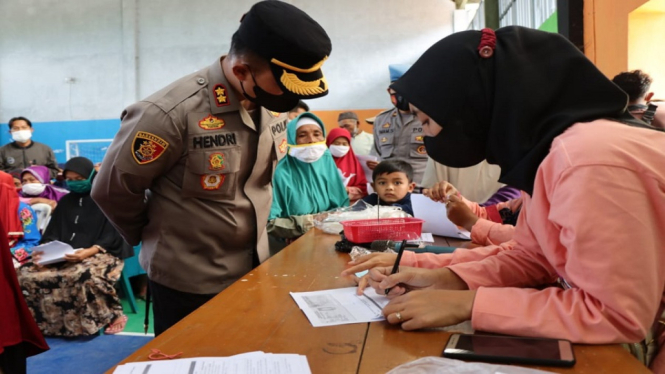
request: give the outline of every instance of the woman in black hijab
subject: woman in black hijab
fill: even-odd
[[[423,124],[427,152],[435,161],[451,167],[468,167],[484,160],[502,167],[500,182],[527,191],[514,235],[515,249],[471,263],[463,263],[436,270],[402,268],[399,273],[391,276],[389,267],[372,270],[370,284],[381,291],[392,286],[391,295],[407,294],[395,297],[384,310],[387,320],[408,329],[450,325],[471,319],[474,329],[516,335],[569,339],[573,342],[595,344],[638,342],[646,338],[648,329],[656,325],[665,305],[665,169],[665,134],[626,114],[627,95],[600,73],[573,45],[559,35],[517,27],[497,29],[456,33],[433,45],[392,88],[406,99]],[[565,288],[550,286],[558,280]]]
[[[107,219],[90,196],[90,192],[95,174],[92,162],[85,157],[74,157],[65,164],[64,173],[70,192],[62,198],[53,213],[42,238],[43,243],[57,240],[68,244],[77,250],[75,254],[66,255],[66,261],[42,267],[32,264],[21,267],[18,275],[27,303],[44,335],[61,336],[75,336],[96,334],[104,325],[110,325],[106,333],[116,333],[122,331],[127,319],[123,313],[121,304],[114,287],[121,274],[123,263],[122,259],[133,255],[131,250]],[[33,252],[33,259],[39,259],[41,253]]]

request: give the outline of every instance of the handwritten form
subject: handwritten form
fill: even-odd
[[[381,313],[384,306],[388,304],[389,300],[386,296],[377,294],[374,289],[366,289],[364,295],[360,296],[356,295],[356,287],[343,288],[328,290],[308,292],[292,292],[290,293],[297,304],[307,317],[314,327],[329,326],[347,324],[372,322],[386,320]]]

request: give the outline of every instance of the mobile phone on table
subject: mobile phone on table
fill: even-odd
[[[449,339],[443,352],[443,357],[458,359],[499,363],[570,367],[576,363],[571,342],[567,340],[502,336],[467,334],[452,334]]]

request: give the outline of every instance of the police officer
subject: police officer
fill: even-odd
[[[269,0],[256,3],[242,18],[239,28],[232,38],[230,51],[208,67],[185,77],[126,109],[122,115],[122,125],[106,155],[92,193],[93,198],[131,245],[142,243],[140,263],[147,272],[154,303],[155,333],[159,334],[196,309],[268,257],[266,226],[272,198],[271,181],[274,167],[287,151],[285,112],[295,107],[299,100],[317,98],[327,94],[328,86],[320,68],[331,52],[331,42],[323,28],[304,12],[285,2]]]
[[[427,156],[424,144],[424,135],[421,122],[409,111],[408,102],[389,88],[388,91],[394,108],[382,112],[376,116],[373,124],[374,146],[370,154],[376,156],[381,160],[399,159],[411,164],[414,170],[414,182],[420,186],[427,161]],[[408,70],[409,66],[405,65],[389,65],[391,83],[396,81]],[[378,162],[368,161],[367,164],[370,169],[374,169]]]

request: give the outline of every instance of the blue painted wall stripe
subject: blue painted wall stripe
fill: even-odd
[[[95,139],[110,139],[114,138],[120,127],[120,119],[102,119],[100,120],[66,121],[48,122],[33,122],[34,133],[33,134],[33,140],[49,145],[54,151],[58,163],[62,163],[66,162],[66,140],[72,140]],[[2,122],[0,129],[0,143],[3,145],[12,141],[8,125]],[[98,163],[99,160],[92,160]]]

